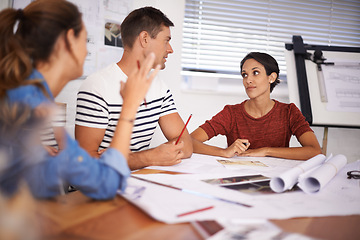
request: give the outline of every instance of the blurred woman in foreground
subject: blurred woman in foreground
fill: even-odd
[[[64,0],[36,0],[28,5],[24,10],[6,9],[0,12],[0,101],[6,101],[11,105],[18,102],[26,103],[40,116],[45,118],[49,116],[54,105],[54,99],[68,82],[81,76],[83,72],[83,66],[87,52],[86,46],[87,40],[87,33],[78,8],[73,4]],[[154,77],[159,70],[159,66],[149,75],[150,70],[154,61],[154,55],[150,54],[141,65],[139,70],[135,70],[130,74],[126,84],[122,84],[121,94],[124,100],[122,111],[110,148],[98,159],[92,157],[84,150],[63,130],[64,149],[55,156],[45,154],[45,160],[28,168],[25,175],[32,193],[37,197],[52,197],[58,195],[63,190],[63,186],[69,185],[73,186],[88,196],[97,199],[106,199],[114,197],[118,189],[124,189],[130,173],[127,163],[127,158],[129,151],[129,143],[136,111],[143,99]]]

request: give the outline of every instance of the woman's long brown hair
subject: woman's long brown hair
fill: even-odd
[[[36,0],[28,5],[24,10],[18,10],[10,8],[0,12],[0,99],[6,98],[6,91],[23,85],[32,84],[42,87],[40,80],[25,81],[29,76],[37,63],[48,61],[57,40],[60,36],[64,36],[67,49],[71,51],[69,43],[66,37],[66,31],[73,29],[76,36],[78,36],[82,28],[82,23],[81,14],[75,5],[64,0]]]

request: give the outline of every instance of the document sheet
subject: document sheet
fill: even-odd
[[[304,192],[296,183],[292,188],[288,187],[279,194],[270,188],[270,179],[280,176],[296,166],[304,166],[305,162],[273,158],[256,158],[236,157],[226,160],[235,161],[257,161],[263,164],[249,164],[232,165],[230,169],[218,162],[222,158],[197,154],[193,154],[191,158],[185,159],[178,165],[166,167],[151,167],[174,172],[181,172],[185,174],[132,174],[147,181],[141,180],[130,177],[127,188],[124,193],[119,193],[157,220],[168,223],[176,223],[200,220],[215,220],[220,221],[246,219],[284,219],[298,217],[338,216],[345,215],[360,214],[360,179],[347,179],[347,171],[360,170],[360,161],[350,163],[340,168],[344,161],[340,160],[341,164],[331,162],[322,171],[320,167],[312,171],[310,177],[321,179],[323,175],[332,175],[325,185],[320,179],[320,188],[316,191]],[[339,170],[336,174],[331,164],[338,166]]]

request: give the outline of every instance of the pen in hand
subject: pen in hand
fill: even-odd
[[[137,66],[139,70],[140,68],[140,63],[138,59],[137,61]],[[147,107],[147,103],[145,97],[144,99],[144,103],[145,107]]]
[[[182,135],[188,124],[190,119],[192,116],[192,115],[191,113],[186,123],[179,136],[175,144],[176,145],[177,145]]]

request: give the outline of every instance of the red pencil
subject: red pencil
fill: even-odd
[[[179,136],[175,144],[176,145],[177,145],[183,133],[186,128],[187,124],[188,126],[189,121],[192,116],[192,115],[191,113],[186,123]]]
[[[137,66],[139,70],[140,68],[140,63],[138,59],[137,61]],[[147,103],[145,97],[144,99],[144,103],[145,107],[147,107]]]
[[[203,211],[209,210],[213,208],[214,208],[214,206],[210,206],[205,208],[204,208],[191,211],[183,213],[177,215],[177,217],[180,217],[188,215],[195,213],[197,213]]]

